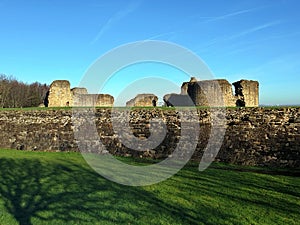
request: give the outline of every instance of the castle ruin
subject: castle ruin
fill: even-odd
[[[58,107],[81,106],[95,106],[112,107],[114,103],[114,99],[113,96],[106,94],[88,94],[87,88],[80,88],[78,87],[70,89],[70,82],[66,80],[56,80],[53,81],[47,94],[44,103],[46,107]]]
[[[139,94],[134,98],[132,99],[127,102],[126,103],[126,107],[149,107],[153,106],[153,107],[157,106],[158,97],[156,95],[152,94]]]
[[[259,104],[259,84],[257,81],[249,80],[241,80],[230,84],[227,80],[223,79],[197,81],[193,76],[189,82],[184,82],[181,87],[181,94],[166,94],[163,98],[166,106],[203,106],[207,107],[212,106],[219,107],[217,106],[234,107],[257,107]],[[50,89],[47,94],[44,103],[46,107],[58,107],[81,106],[95,106],[112,107],[114,103],[114,97],[107,94],[88,94],[87,88],[70,88],[70,82],[66,80],[56,80],[50,85]],[[158,98],[155,94],[138,94],[136,97],[126,102],[126,107],[153,107],[157,106]],[[232,86],[234,86],[235,91],[233,92]]]
[[[254,106],[254,107],[259,105],[259,84],[257,81],[247,80],[241,80],[239,81],[233,83],[233,84],[235,88],[236,106]]]
[[[241,80],[230,84],[226,79],[209,80],[197,81],[194,77],[188,82],[184,82],[181,87],[181,94],[168,94],[164,96],[164,99],[166,106],[193,106],[191,105],[200,106],[217,106],[236,107],[234,106],[243,107],[257,107],[259,104],[259,84],[257,81],[249,80]],[[233,85],[235,89],[235,93],[233,95],[232,85]]]

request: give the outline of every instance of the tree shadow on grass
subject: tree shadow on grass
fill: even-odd
[[[210,168],[218,169],[223,170],[227,170],[241,172],[249,172],[263,174],[272,175],[276,175],[296,177],[300,177],[300,169],[298,168],[283,169],[261,168],[253,168],[240,166],[238,167],[228,167],[230,166],[225,167],[211,166]]]
[[[188,187],[201,190],[198,197],[205,196],[210,196],[214,199],[219,198],[219,204],[223,207],[228,207],[228,211],[238,209],[240,215],[243,215],[245,219],[251,211],[255,213],[257,209],[261,209],[270,214],[269,218],[255,217],[251,218],[259,223],[265,219],[270,220],[276,216],[276,219],[284,220],[285,217],[289,217],[290,220],[294,222],[299,221],[299,217],[300,203],[295,199],[299,198],[300,183],[298,177],[293,177],[288,172],[285,178],[280,177],[276,177],[278,173],[282,176],[281,171],[274,173],[276,176],[267,174],[259,173],[252,171],[232,169],[227,167],[223,168],[219,168],[211,167],[212,168],[203,172],[199,175],[195,176],[195,173],[183,173],[180,171],[177,175],[177,179],[184,180]],[[233,216],[238,214],[233,213],[232,220],[234,224],[241,222],[233,219]],[[243,211],[243,207],[248,207],[248,210]],[[198,182],[201,186],[197,185]]]
[[[76,181],[76,172],[75,167],[67,166],[67,167],[62,164],[52,164],[42,163],[38,160],[22,159],[4,159],[0,159],[0,191],[1,197],[4,201],[5,206],[8,212],[13,215],[16,220],[21,224],[31,224],[31,218],[36,217],[43,220],[53,219],[67,221],[78,219],[76,215],[76,211],[81,211],[89,216],[94,216],[91,210],[85,210],[84,208],[87,198],[87,188],[90,188],[84,183],[82,184]],[[89,177],[85,182],[90,182]],[[99,184],[98,189],[102,188]],[[88,174],[83,174],[81,175],[85,176]]]
[[[195,216],[196,211],[191,214],[191,209],[185,207],[179,204],[173,204],[168,202],[168,196],[162,199],[157,197],[154,192],[145,190],[140,187],[129,187],[117,184],[104,179],[89,168],[82,164],[63,161],[51,162],[47,162],[34,159],[24,159],[0,158],[0,196],[8,213],[10,213],[20,225],[43,224],[129,224],[140,224],[140,220],[155,224],[200,224],[201,214],[209,214],[213,209],[203,206],[198,214],[200,216]],[[222,217],[226,218],[228,215],[223,214]]]

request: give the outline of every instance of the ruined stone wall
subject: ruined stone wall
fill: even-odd
[[[189,95],[193,102],[197,106],[221,106],[232,107],[236,106],[247,107],[259,107],[259,84],[257,81],[247,80],[241,80],[237,82],[233,83],[235,89],[235,93],[233,93],[232,86],[227,80],[223,79],[198,81],[193,77],[189,82],[184,82],[181,87],[181,94],[177,96],[173,93],[173,98],[179,100],[181,96]],[[190,106],[190,102],[186,101],[186,102],[180,103],[180,106]],[[168,94],[163,98],[168,99],[171,94]],[[168,103],[168,100],[164,102],[168,105],[173,105]]]
[[[158,97],[152,94],[139,94],[134,98],[132,99],[127,102],[126,103],[126,107],[148,107],[155,106],[157,105]]]
[[[244,102],[246,107],[257,107],[259,104],[259,84],[257,81],[247,80],[243,80],[239,81],[232,84],[235,86],[235,93],[237,100],[243,101]]]
[[[48,93],[44,102],[47,107],[51,107],[82,106],[96,106],[109,107],[113,106],[114,102],[113,96],[106,94],[89,94],[86,88],[77,87],[70,89],[70,82],[66,80],[56,80],[50,85],[50,89]]]
[[[181,95],[188,95],[188,92],[189,84],[193,83],[198,82],[196,78],[195,77],[191,77],[190,81],[188,82],[184,82],[181,87]]]
[[[223,92],[223,97],[224,105],[228,107],[232,107],[236,106],[235,102],[236,100],[233,94],[232,87],[232,85],[226,80],[220,80],[218,81],[221,89],[222,94]]]
[[[112,107],[114,103],[114,97],[108,94],[98,94],[97,97],[96,105],[99,106],[108,107]]]
[[[70,88],[70,82],[66,80],[58,80],[51,83],[48,96],[48,106],[51,107],[65,107],[73,104],[72,100],[72,96]]]
[[[235,101],[232,90],[232,86],[228,81],[223,79],[218,79],[220,80],[208,80],[196,82],[189,82],[187,91],[189,95],[193,101],[196,106],[235,106]]]
[[[88,92],[86,88],[74,87],[76,88],[72,88],[71,90],[72,96],[84,94],[88,94]]]
[[[300,108],[239,108],[237,109],[226,109],[226,123],[227,128],[222,146],[216,159],[218,161],[247,165],[276,166],[300,168]],[[46,110],[22,111],[0,111],[0,147],[5,148],[29,150],[62,151],[79,151],[74,137],[74,126],[71,119],[72,115],[72,110],[58,110],[44,109]],[[158,147],[150,151],[144,152],[134,151],[127,148],[119,141],[118,137],[113,130],[110,118],[111,114],[111,109],[96,109],[96,126],[102,142],[111,153],[115,155],[142,157],[165,158],[172,154],[180,139],[180,123],[181,119],[175,110],[162,110],[158,108],[152,109],[137,109],[131,112],[130,126],[136,137],[143,138],[149,137],[149,119],[154,118],[163,118],[168,130],[166,137]],[[201,158],[210,134],[210,111],[207,109],[198,109],[200,128],[201,129],[199,139],[198,146],[192,159],[198,160]],[[91,118],[82,116],[81,123],[89,123],[94,122]],[[94,144],[93,140],[89,140],[89,129],[87,128],[86,144]],[[119,110],[119,118],[125,118],[123,115],[124,110]]]
[[[111,95],[103,94],[77,94],[79,95],[74,95],[74,106],[91,106],[95,107],[99,106],[106,107],[112,107],[114,103],[114,99]]]

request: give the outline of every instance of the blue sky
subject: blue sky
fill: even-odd
[[[37,81],[50,84],[54,79],[69,79],[73,87],[78,86],[86,71],[95,60],[108,51],[126,43],[143,40],[158,40],[174,42],[190,50],[196,54],[206,63],[213,73],[215,78],[224,78],[232,82],[242,79],[252,79],[260,81],[260,104],[300,104],[300,41],[300,0],[210,0],[161,1],[153,0],[113,1],[89,0],[84,1],[32,0],[23,1],[11,0],[0,0],[0,27],[1,31],[0,40],[0,73],[14,76],[18,79],[27,82]],[[172,76],[178,75],[178,79],[170,87],[163,90],[167,93],[179,87],[184,80],[184,76],[175,73],[174,68],[163,68],[155,65],[150,68],[148,63],[143,69],[156,74],[163,73],[166,79]],[[125,75],[119,78],[118,85],[109,84],[105,90],[116,97],[122,88],[132,85],[130,79]],[[130,74],[135,71],[129,69]],[[143,68],[137,69],[140,73]]]

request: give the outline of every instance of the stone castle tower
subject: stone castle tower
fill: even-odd
[[[73,99],[71,94],[70,87],[70,82],[66,80],[57,80],[51,83],[48,95],[48,106],[51,107],[64,107],[68,106],[73,105],[72,99]]]
[[[57,107],[80,106],[99,106],[112,107],[114,103],[114,99],[113,96],[106,94],[88,94],[87,88],[81,88],[75,87],[77,88],[70,89],[70,82],[66,80],[57,80],[52,82],[49,92],[47,94],[44,102],[46,107]]]
[[[242,107],[258,107],[259,103],[259,84],[257,81],[249,80],[241,80],[230,84],[227,80],[223,79],[209,80],[197,81],[194,77],[188,82],[183,82],[181,89],[181,94],[171,94],[165,95],[164,100],[166,103],[166,105],[189,106],[193,105],[198,106],[220,106],[233,107],[237,106]],[[235,93],[233,93],[232,84],[235,89]],[[174,104],[168,100],[172,99]]]

